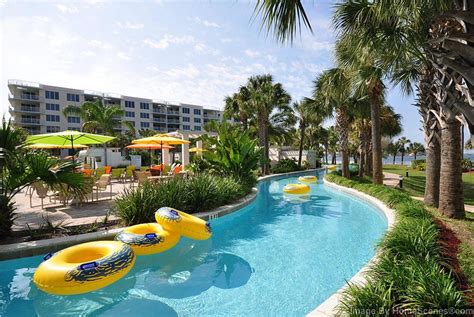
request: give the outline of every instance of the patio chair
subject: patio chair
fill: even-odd
[[[107,174],[111,174],[112,168],[112,166],[104,166],[105,170],[105,172],[103,173]]]
[[[41,182],[35,182],[32,184],[32,188],[33,190],[30,195],[30,208],[32,208],[32,199],[33,193],[35,190],[38,196],[41,200],[41,208],[44,209],[44,202],[43,204],[44,198],[48,197],[47,192],[48,194],[48,187],[45,183]]]
[[[134,170],[135,172],[136,168],[134,165],[130,165],[126,167],[124,171],[123,178],[124,182],[128,180],[132,181],[132,182],[134,181],[134,177],[133,172]]]
[[[110,199],[112,199],[112,191],[111,174],[102,174],[98,180],[93,187],[93,191],[94,189],[96,192],[96,196],[98,202],[99,199],[99,191],[106,191],[108,186],[110,185]]]
[[[97,179],[99,179],[104,173],[105,175],[105,167],[100,167],[96,169],[94,173],[94,177]]]
[[[151,172],[147,171],[149,172],[137,172],[135,173],[137,177],[138,181],[138,186],[140,186],[149,181],[148,177],[151,176]]]
[[[122,168],[113,168],[111,172],[111,174],[112,180],[116,180],[121,181],[123,176],[123,172],[126,170]]]

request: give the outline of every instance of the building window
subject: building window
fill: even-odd
[[[191,113],[190,112],[190,108],[184,107],[182,109],[182,113],[187,114]]]
[[[201,131],[201,126],[194,126],[194,130],[197,131]]]
[[[58,132],[60,131],[60,127],[58,126],[47,126],[46,128],[46,132],[49,133],[53,133]]]
[[[79,102],[79,95],[77,94],[73,94],[67,93],[67,101]]]
[[[140,109],[147,110],[149,109],[149,103],[140,102]]]
[[[183,125],[183,130],[190,130],[190,125]]]
[[[135,117],[135,112],[127,111],[125,113],[125,117]]]
[[[45,93],[45,98],[48,99],[54,99],[59,100],[59,92],[55,91],[50,91],[46,90]]]
[[[78,131],[80,131],[80,128],[78,127],[68,127],[67,130]]]
[[[58,115],[46,115],[46,121],[53,122],[60,122],[60,116]]]
[[[183,122],[190,122],[190,117],[182,117]]]
[[[80,117],[68,116],[67,119],[68,123],[80,123]]]
[[[140,113],[140,118],[144,118],[148,119],[149,117],[149,113]]]
[[[135,103],[136,102],[132,101],[125,100],[125,107],[128,108],[135,108]]]
[[[201,118],[194,118],[194,123],[201,123]]]
[[[199,109],[194,109],[194,115],[201,115],[201,110]]]
[[[150,127],[150,123],[148,122],[141,122],[141,128],[149,128]]]
[[[57,111],[59,111],[60,107],[60,106],[61,105],[57,104],[46,103],[46,110]]]

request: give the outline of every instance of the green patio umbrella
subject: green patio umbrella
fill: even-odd
[[[71,130],[67,130],[61,132],[33,135],[28,136],[25,143],[29,145],[41,143],[42,144],[46,144],[64,146],[69,146],[74,150],[74,144],[90,145],[95,144],[103,144],[112,140],[116,138],[104,135],[94,134]]]

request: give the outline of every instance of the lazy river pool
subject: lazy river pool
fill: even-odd
[[[341,287],[373,257],[376,244],[387,229],[387,221],[384,215],[373,206],[358,199],[330,188],[321,183],[311,185],[310,196],[296,200],[281,193],[285,184],[298,182],[296,176],[275,178],[259,182],[258,198],[251,204],[234,213],[212,221],[213,237],[206,241],[194,241],[183,238],[176,247],[162,254],[138,257],[134,267],[127,276],[106,288],[83,295],[65,296],[48,295],[37,289],[32,282],[33,273],[42,260],[41,256],[5,261],[0,262],[0,316],[178,316],[204,316],[227,315],[240,316],[281,315],[306,315]]]

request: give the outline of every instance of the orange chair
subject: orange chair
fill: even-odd
[[[112,167],[110,166],[104,166],[105,170],[104,174],[111,174]]]
[[[173,174],[179,174],[177,173],[181,172],[182,168],[182,165],[179,165],[175,167],[173,171]]]

